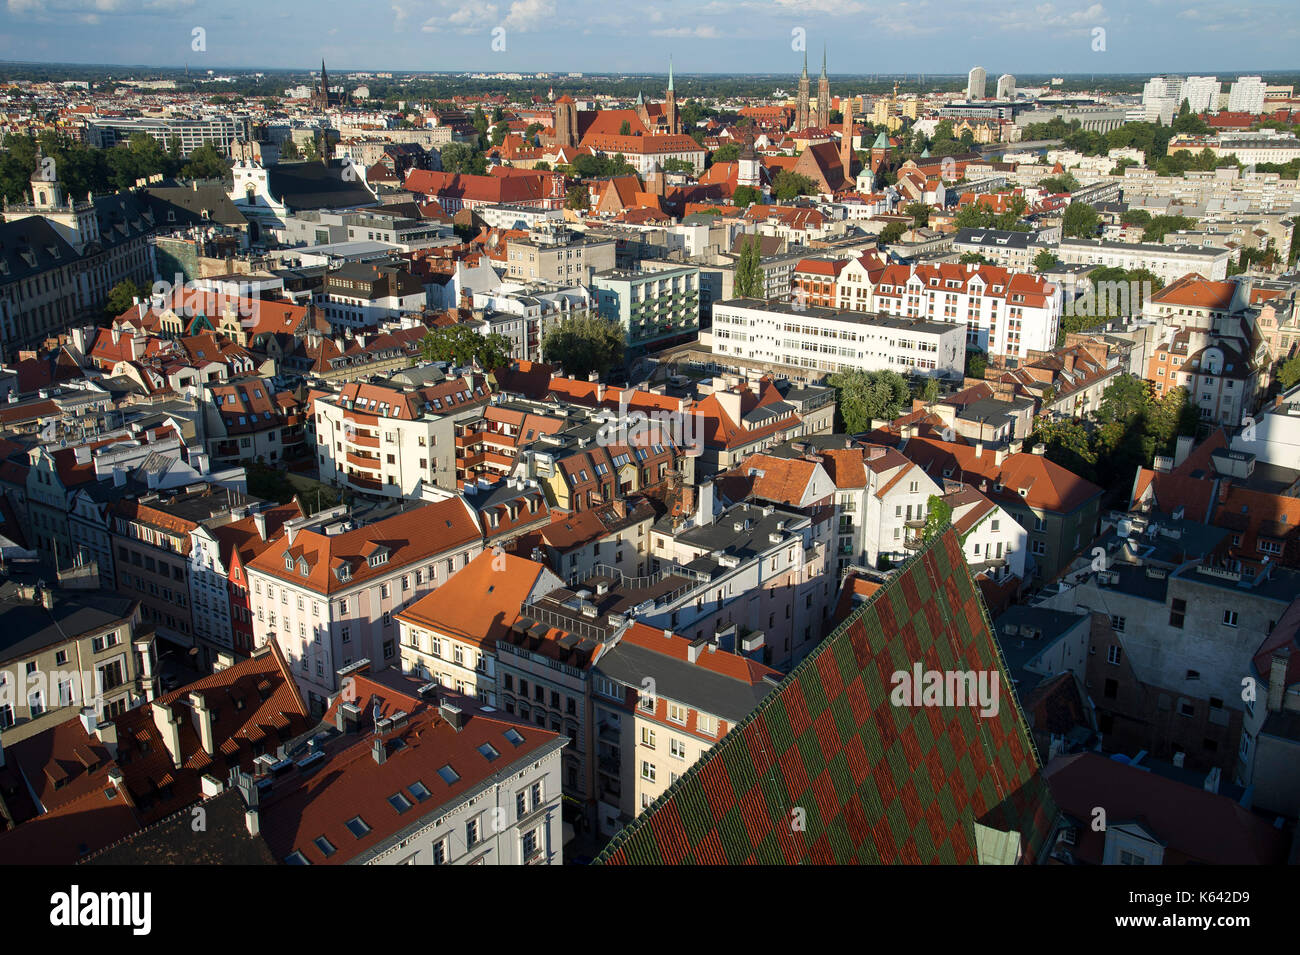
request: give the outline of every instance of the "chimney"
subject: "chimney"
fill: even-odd
[[[994,464],[1000,466],[1003,462],[1006,455],[1006,449],[1000,446],[994,450]]]
[[[180,746],[180,715],[174,712],[171,706],[157,700],[152,702],[154,722],[161,735],[175,767],[179,768],[183,762]]]
[[[449,702],[445,702],[440,705],[439,712],[441,717],[458,732],[462,729],[465,723],[465,717],[463,711],[460,707]]]
[[[215,756],[213,717],[212,712],[209,708],[205,698],[201,692],[195,691],[188,694],[196,724],[196,729],[200,738],[200,742],[205,753],[210,756]]]
[[[100,743],[105,747],[109,754],[111,759],[116,760],[118,751],[118,736],[116,724],[110,722],[97,723],[95,734]]]
[[[688,647],[688,662],[695,663],[702,652],[707,642],[704,638],[692,642]]]
[[[385,742],[382,738],[376,737],[372,743],[372,756],[377,765],[383,765],[386,760],[386,746]]]
[[[1033,454],[1041,456],[1045,454],[1046,446],[1042,442],[1034,444],[1031,450]]]
[[[1268,683],[1267,708],[1269,712],[1282,712],[1286,688],[1286,679],[1291,649],[1284,645],[1274,650],[1270,663]]]
[[[267,530],[266,517],[264,513],[258,512],[253,515],[253,522],[261,540],[266,542],[267,538]]]
[[[714,487],[710,480],[698,485],[697,494],[696,526],[705,526],[713,523]]]
[[[80,709],[80,720],[84,730],[88,736],[95,736],[98,723],[96,711],[94,707],[87,706]]]

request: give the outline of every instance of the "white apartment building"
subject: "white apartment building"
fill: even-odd
[[[943,501],[952,508],[951,521],[960,536],[964,555],[973,575],[984,574],[998,583],[1011,576],[1027,580],[1029,553],[1029,533],[1002,507],[968,485],[963,485],[943,496]]]
[[[303,694],[318,715],[324,711],[326,699],[338,690],[336,671],[362,658],[373,661],[376,670],[398,665],[398,627],[393,615],[445,582],[483,549],[481,531],[474,510],[459,496],[415,507],[367,525],[356,526],[342,507],[284,523],[284,536],[247,565],[250,610],[261,642],[274,639],[289,662]]]
[[[1058,257],[1063,264],[1087,264],[1121,268],[1127,270],[1148,269],[1167,285],[1194,271],[1211,280],[1226,279],[1230,250],[1187,245],[1174,246],[1152,243],[1125,243],[1096,239],[1067,238],[1062,240],[1057,250]]]
[[[456,423],[480,416],[490,397],[487,384],[478,376],[452,378],[428,386],[412,387],[393,382],[383,383],[346,382],[338,393],[316,393],[312,402],[311,419],[321,480],[372,496],[417,498],[428,485],[454,491],[456,484]]]
[[[965,366],[966,327],[941,322],[807,306],[798,303],[737,299],[714,304],[712,352],[731,361],[757,361],[835,372],[852,369],[885,370],[936,377],[961,377]]]
[[[1190,111],[1194,113],[1203,113],[1217,110],[1221,89],[1221,84],[1216,76],[1189,76],[1183,84],[1182,93],[1182,98],[1187,101]]]
[[[1228,102],[1228,111],[1259,114],[1264,112],[1266,85],[1260,76],[1241,76],[1230,86]]]
[[[919,544],[931,497],[943,495],[943,488],[921,468],[895,449],[879,445],[871,445],[865,448],[827,449],[818,455],[833,465],[836,489],[834,496],[836,533],[835,554],[837,579],[849,565],[878,566],[882,559],[901,564]]]

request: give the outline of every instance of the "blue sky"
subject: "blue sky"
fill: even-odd
[[[815,66],[826,42],[831,73],[959,73],[978,63],[990,73],[1032,73],[1237,72],[1300,69],[1300,23],[1293,0],[1082,0],[533,0],[0,0],[0,60],[148,64],[162,66],[308,68],[324,57],[332,70],[612,71],[663,72],[671,52],[679,72],[796,72],[802,55],[795,48],[800,30]],[[206,51],[192,51],[194,28],[206,30]]]

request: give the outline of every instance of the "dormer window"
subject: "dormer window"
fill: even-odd
[[[378,567],[386,564],[388,560],[388,556],[387,552],[381,552],[373,555],[367,560],[370,567]]]
[[[284,558],[285,562],[285,568],[288,570],[293,570],[295,563],[294,558],[290,555],[286,553]]]

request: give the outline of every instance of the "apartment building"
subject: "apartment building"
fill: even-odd
[[[645,272],[615,269],[596,272],[591,279],[598,313],[605,319],[616,323],[624,330],[626,354],[633,357],[694,335],[700,327],[700,272],[694,265]]]
[[[1258,685],[1254,697],[1243,701],[1244,713],[1235,778],[1236,783],[1253,788],[1256,805],[1265,810],[1285,814],[1300,800],[1300,742],[1293,726],[1295,714],[1300,713],[1300,643],[1296,640],[1300,625],[1300,599],[1293,600],[1271,633],[1266,636],[1253,657],[1250,675]]]
[[[293,668],[296,679],[314,713],[322,713],[331,694],[337,691],[336,671],[362,658],[374,661],[376,670],[399,666],[400,660],[395,614],[445,582],[483,550],[482,537],[473,510],[459,496],[444,501],[411,507],[360,525],[341,508],[330,509],[310,517],[285,522],[281,539],[247,563],[245,576],[250,590],[250,610],[256,619],[254,629],[260,641],[275,641]]]
[[[1243,721],[1242,674],[1249,674],[1263,634],[1270,634],[1300,589],[1300,572],[1271,567],[1252,575],[1226,569],[1214,554],[1227,532],[1213,530],[1193,537],[1177,521],[1165,522],[1169,532],[1143,537],[1153,545],[1135,561],[1124,559],[1126,537],[1119,533],[1106,540],[1107,569],[1089,572],[1070,589],[1044,599],[1043,604],[1059,610],[1086,610],[1093,615],[1092,640],[1087,670],[1088,688],[1098,708],[1099,729],[1115,747],[1131,751],[1146,749],[1157,758],[1174,760],[1204,771],[1218,766],[1224,774],[1237,772]]]
[[[599,832],[609,836],[647,808],[766,697],[780,681],[783,674],[736,653],[722,650],[711,640],[691,641],[680,635],[635,623],[602,655],[593,676],[601,778],[598,811]]]
[[[203,426],[208,451],[213,461],[222,464],[233,464],[242,461],[255,461],[277,468],[285,461],[300,457],[306,449],[304,438],[304,418],[297,399],[288,391],[276,391],[271,379],[253,376],[203,385]]]
[[[338,734],[325,742],[299,741],[290,769],[259,786],[256,778],[239,779],[255,824],[277,861],[292,865],[559,865],[563,863],[560,763],[565,737],[522,724],[470,702],[446,699],[415,683],[382,681],[359,662],[343,674],[356,696],[334,700],[324,718]]]
[[[1043,445],[1035,445],[1031,451],[1018,451],[1008,447],[946,442],[926,437],[912,437],[901,444],[901,452],[924,469],[934,481],[953,480],[968,484],[1006,510],[1029,535],[1029,573],[1033,581],[1040,584],[1052,581],[1070,566],[1076,554],[1091,544],[1097,532],[1099,505],[1103,490],[1045,458]]]
[[[1031,272],[1035,258],[1043,249],[1052,250],[1052,245],[1041,240],[1035,233],[1005,230],[963,228],[953,238],[952,250],[956,253],[963,254],[970,253],[980,255],[995,265],[1016,272]]]
[[[402,268],[372,263],[346,263],[335,269],[327,270],[317,301],[319,314],[328,321],[335,334],[347,329],[362,329],[373,328],[403,315],[420,312],[426,304],[426,292],[421,281]]]
[[[433,681],[461,696],[475,698],[493,707],[499,706],[496,654],[496,643],[514,623],[523,604],[561,587],[562,581],[543,564],[499,550],[485,550],[441,586],[397,614],[400,636],[401,670],[423,681]]]
[[[1055,251],[1060,261],[1067,265],[1082,264],[1121,268],[1126,270],[1147,269],[1167,285],[1190,273],[1197,273],[1211,280],[1222,280],[1226,278],[1231,253],[1228,249],[1187,245],[1177,246],[1149,243],[1124,243],[1100,239],[1064,238]]]
[[[117,591],[140,601],[142,622],[153,626],[158,636],[176,649],[195,652],[195,665],[208,668],[218,653],[231,645],[223,633],[207,631],[202,637],[195,630],[191,585],[191,552],[194,541],[192,534],[199,526],[218,527],[232,521],[232,508],[256,502],[237,492],[209,484],[197,484],[175,491],[154,492],[116,501],[110,509],[110,528],[117,580]]]
[[[539,223],[524,237],[506,237],[506,279],[518,282],[544,282],[562,286],[584,285],[591,282],[593,274],[615,268],[616,241],[609,238],[583,235],[565,226],[546,221]]]
[[[141,626],[139,601],[127,596],[83,590],[72,590],[9,579],[0,584],[0,612],[6,625],[0,639],[0,730],[7,745],[43,732],[73,717],[88,706],[99,718],[110,719],[157,694],[156,661],[152,632]]]
[[[196,638],[217,645],[242,657],[250,656],[256,644],[248,586],[244,575],[248,562],[274,543],[287,521],[303,517],[303,511],[296,501],[289,504],[259,509],[245,505],[231,510],[231,522],[216,527],[200,523],[190,533],[189,571],[193,627]]]
[[[361,494],[392,498],[419,497],[424,485],[453,490],[457,487],[458,428],[481,417],[490,397],[487,381],[480,375],[465,375],[429,384],[409,384],[390,379],[385,382],[346,382],[336,391],[314,391],[309,396],[311,418],[321,479]]]
[[[935,321],[803,306],[798,303],[738,299],[715,304],[711,347],[720,360],[756,360],[780,365],[831,372],[846,370],[889,370],[932,377],[960,377],[964,368],[967,333],[963,326]]]
[[[87,119],[85,125],[87,143],[96,148],[106,149],[127,141],[134,135],[143,134],[153,137],[167,151],[175,143],[181,158],[188,158],[195,149],[203,145],[212,145],[221,155],[230,156],[232,147],[251,138],[249,119],[245,116],[204,116],[193,118],[160,118],[98,117]]]

